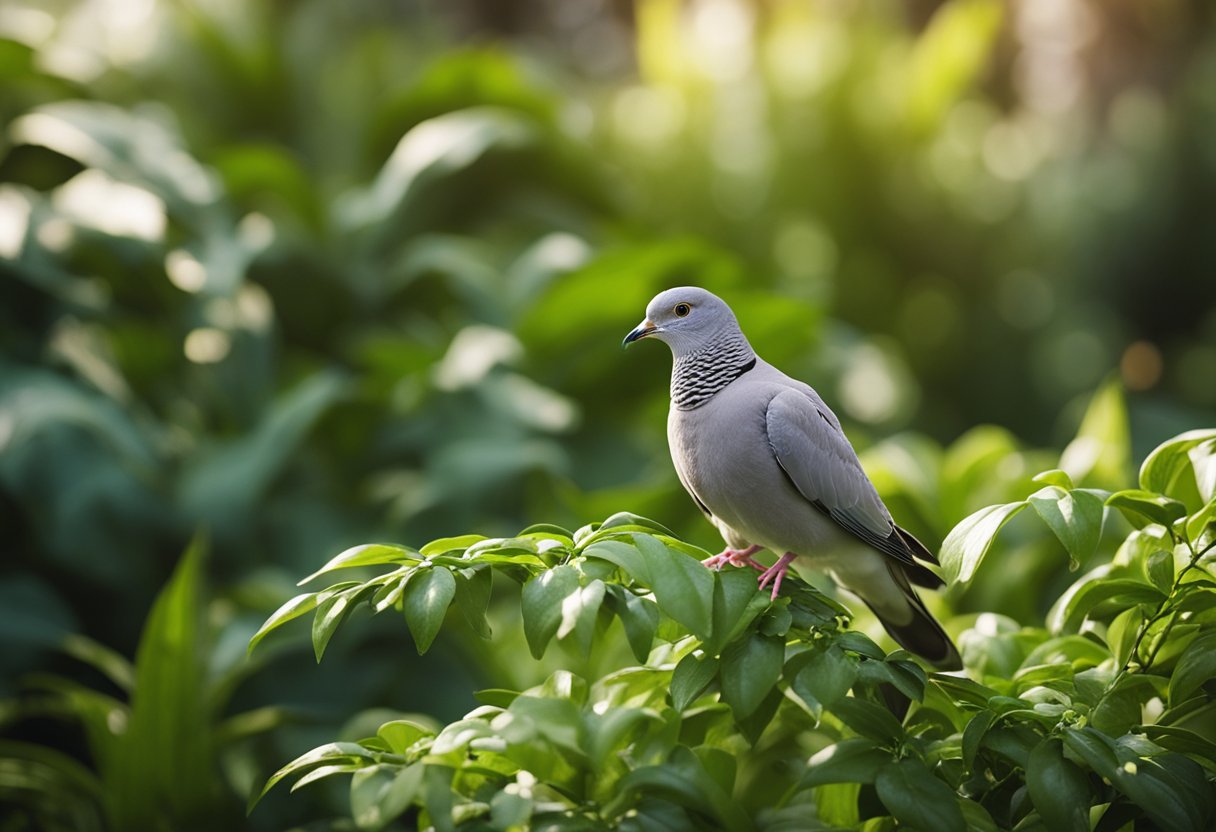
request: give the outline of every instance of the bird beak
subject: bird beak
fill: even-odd
[[[629,333],[624,339],[622,343],[622,347],[626,347],[630,344],[657,331],[658,327],[646,319]]]

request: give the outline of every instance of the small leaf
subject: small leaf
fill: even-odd
[[[639,662],[646,661],[653,643],[660,617],[657,605],[650,599],[639,596],[618,585],[610,585],[609,590],[614,601],[615,611],[620,619],[632,652]]]
[[[422,568],[412,573],[403,596],[404,614],[419,654],[424,654],[433,642],[441,626],[447,610],[455,595],[457,583],[451,572],[446,567],[433,566],[428,568]]]
[[[806,771],[799,780],[799,788],[806,788],[833,783],[855,783],[866,784],[873,783],[880,769],[892,761],[892,753],[883,749],[872,739],[852,738],[839,741],[822,749],[813,755],[808,762]]]
[[[985,736],[997,718],[997,714],[989,710],[981,711],[971,718],[964,729],[962,737],[962,750],[964,763],[969,770],[974,769],[975,761]]]
[[[901,739],[904,733],[902,724],[886,709],[874,703],[848,695],[835,703],[831,712],[850,728],[859,734],[886,743]]]
[[[1145,613],[1138,607],[1132,607],[1117,615],[1107,627],[1106,640],[1111,651],[1116,665],[1123,666],[1131,659],[1131,652],[1135,643],[1139,630],[1145,619]]]
[[[424,545],[419,551],[422,556],[429,557],[445,554],[456,551],[462,552],[471,546],[486,539],[483,535],[468,534],[454,537],[441,538]]]
[[[686,710],[690,704],[698,698],[717,674],[719,667],[719,660],[699,651],[686,655],[677,665],[673,672],[670,688],[670,693],[674,709],[679,712]]]
[[[731,706],[737,720],[745,718],[753,712],[774,688],[780,676],[784,659],[784,639],[752,633],[749,637],[732,643],[722,652],[720,676],[723,699]]]
[[[391,544],[366,544],[349,548],[332,559],[321,568],[297,583],[301,586],[324,574],[341,569],[390,563],[399,564],[422,560],[421,554],[405,547]]]
[[[424,737],[431,736],[434,732],[423,725],[407,720],[394,720],[381,725],[377,732],[377,736],[384,740],[394,754],[404,754],[416,742]]]
[[[1078,564],[1088,559],[1096,549],[1101,535],[1103,520],[1103,499],[1090,490],[1080,489],[1068,491],[1051,485],[1030,496],[1028,502],[1061,542],[1073,563]]]
[[[457,572],[457,592],[455,596],[456,604],[468,624],[479,637],[489,640],[492,634],[486,618],[492,590],[492,570],[489,566],[476,569],[465,569]]]
[[[731,569],[710,574],[714,582],[712,618],[712,637],[703,645],[709,653],[715,654],[745,631],[755,619],[770,603],[769,598],[763,593],[759,592],[755,575],[750,569]]]
[[[942,546],[940,560],[949,582],[965,583],[969,582],[1002,526],[1029,504],[1025,501],[989,506],[974,513],[959,523],[948,535]]]
[[[1040,473],[1032,478],[1032,482],[1040,484],[1057,486],[1063,489],[1070,490],[1074,488],[1073,480],[1066,472],[1060,469],[1052,469]]]
[[[559,565],[528,580],[522,591],[521,605],[525,637],[534,658],[539,659],[543,656],[548,644],[556,634],[562,620],[562,610],[565,599],[580,589],[579,574],[573,566]]]
[[[1171,705],[1178,705],[1203,685],[1216,677],[1216,632],[1206,632],[1197,637],[1187,647],[1180,658],[1171,676],[1169,686],[1169,700]]]
[[[1049,829],[1064,832],[1090,832],[1089,811],[1091,795],[1087,779],[1081,768],[1064,757],[1060,739],[1047,737],[1030,754],[1027,765],[1026,781],[1033,805]]]
[[[1148,455],[1141,467],[1139,477],[1140,487],[1146,491],[1167,494],[1171,493],[1175,480],[1188,467],[1193,465],[1196,456],[1210,456],[1216,448],[1216,429],[1200,429],[1183,433],[1161,444]],[[1199,447],[1202,453],[1193,455],[1191,451]],[[1201,487],[1201,496],[1211,500],[1211,493],[1204,495]]]
[[[1161,591],[1152,585],[1128,578],[1108,578],[1109,567],[1101,566],[1089,573],[1078,581],[1058,599],[1048,615],[1048,625],[1054,633],[1076,630],[1089,613],[1100,603],[1114,599],[1127,606],[1138,604],[1157,604],[1165,597]]]
[[[349,612],[352,604],[352,590],[348,590],[329,597],[318,606],[313,622],[312,633],[312,638],[316,660],[319,663],[331,638],[337,627],[345,618]]]
[[[304,593],[294,597],[282,605],[271,615],[250,640],[247,650],[250,654],[260,641],[273,630],[285,623],[309,612],[316,608],[318,593]]]
[[[968,832],[955,792],[936,777],[921,763],[912,759],[905,759],[898,762],[887,763],[878,773],[875,779],[875,787],[879,798],[897,820],[915,829],[930,832]]]
[[[1149,554],[1145,563],[1146,572],[1153,585],[1164,594],[1168,594],[1172,589],[1175,576],[1175,566],[1173,553],[1165,550],[1156,550]]]
[[[1175,521],[1185,516],[1187,512],[1184,504],[1160,494],[1139,490],[1126,490],[1113,493],[1106,501],[1106,505],[1119,509],[1135,527],[1144,527],[1146,520],[1170,528]]]

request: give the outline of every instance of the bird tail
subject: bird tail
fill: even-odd
[[[922,657],[939,670],[957,670],[962,668],[961,658],[953,642],[926,607],[913,588],[902,564],[896,562],[888,565],[891,576],[903,594],[913,614],[911,621],[902,624],[896,623],[886,618],[872,605],[866,602],[890,636],[902,647]]]

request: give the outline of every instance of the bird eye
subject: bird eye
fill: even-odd
[[[673,309],[674,314],[678,317],[685,317],[690,313],[691,309],[690,305],[686,303],[678,303]]]

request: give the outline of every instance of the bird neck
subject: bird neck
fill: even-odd
[[[757,356],[741,331],[726,332],[703,347],[675,356],[671,381],[671,396],[672,406],[679,410],[692,410],[704,404],[717,393],[756,365]]]

